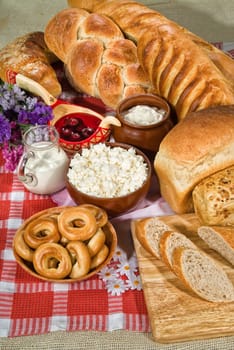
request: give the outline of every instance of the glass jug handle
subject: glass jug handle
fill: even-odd
[[[19,163],[17,172],[18,172],[17,174],[20,181],[26,184],[30,184],[35,186],[37,183],[37,179],[34,174],[30,173],[26,173],[25,175],[25,167],[28,160],[30,158],[34,157],[34,153],[31,151],[29,151],[29,152],[22,156],[22,157]]]

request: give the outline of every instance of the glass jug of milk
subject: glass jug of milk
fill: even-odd
[[[18,165],[17,173],[19,180],[23,182],[24,186],[30,191],[37,194],[51,194],[65,188],[65,179],[69,161],[68,157],[64,151],[59,145],[59,135],[55,127],[46,125],[38,125],[28,129],[23,136],[23,140],[25,148],[25,151]]]

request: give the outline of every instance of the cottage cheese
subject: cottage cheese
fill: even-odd
[[[90,146],[90,148],[84,148],[81,153],[76,153],[71,160],[68,175],[70,182],[80,191],[87,194],[98,197],[110,198],[122,196],[126,195],[140,188],[147,178],[148,168],[142,156],[136,154],[135,149],[131,147],[131,148],[127,150],[121,147],[111,147],[101,143]]]
[[[145,105],[138,105],[133,107],[126,111],[123,115],[124,119],[132,124],[145,126],[154,124],[160,122],[163,118],[166,112],[165,110],[157,108],[158,107],[152,107]]]

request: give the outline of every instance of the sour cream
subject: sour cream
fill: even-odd
[[[124,113],[123,114],[124,119],[130,123],[137,125],[145,126],[154,124],[160,122],[163,118],[166,112],[165,110],[150,106],[146,105],[138,105],[129,109]]]

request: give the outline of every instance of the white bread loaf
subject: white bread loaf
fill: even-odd
[[[54,96],[56,97],[60,95],[62,91],[61,86],[57,78],[56,73],[52,66],[52,63],[59,59],[49,50],[45,42],[43,32],[38,31],[36,32],[31,32],[16,38],[4,47],[0,49],[0,79],[6,82],[9,82],[8,72],[11,71],[22,74],[34,80],[40,84]]]
[[[154,161],[154,167],[159,179],[161,194],[175,212],[181,214],[195,211],[192,197],[192,193],[196,185],[206,178],[213,174],[233,166],[234,162],[234,106],[219,106],[192,113],[174,127],[165,137],[162,141]],[[219,191],[219,187],[215,190]]]
[[[179,279],[190,289],[202,298],[212,302],[229,302],[234,301],[234,288],[232,283],[223,269],[211,258],[206,254],[196,249],[192,249],[183,247],[176,247],[173,252],[173,270]]]
[[[196,185],[192,193],[194,208],[196,214],[200,220],[202,224],[209,225],[234,226],[234,165],[206,178]]]
[[[86,1],[84,0],[68,0],[69,6],[83,8],[89,11],[107,15],[121,28],[127,38],[131,39],[137,44],[139,60],[147,75],[156,93],[164,97],[175,109],[179,120],[183,119],[189,112],[203,109],[210,106],[234,104],[234,63],[231,57],[207,42],[176,23],[168,19],[158,12],[153,10],[142,4],[133,1],[119,0],[121,1],[95,0]]]
[[[232,227],[209,226],[202,226],[198,228],[198,233],[199,237],[205,241],[205,242],[209,247],[217,252],[234,266],[234,228]]]
[[[45,29],[45,39],[48,46],[65,64],[65,69],[66,75],[71,85],[77,90],[99,98],[108,106],[115,109],[120,101],[124,98],[134,94],[151,92],[151,85],[144,72],[138,60],[137,53],[137,46],[130,40],[126,39],[118,26],[108,17],[96,13],[90,14],[85,10],[73,8],[63,9],[50,20]]]
[[[167,231],[162,234],[162,235],[159,240],[160,255],[165,264],[170,268],[173,269],[173,255],[174,249],[178,247],[182,247],[194,249],[197,249],[197,246],[188,238],[183,234],[179,232],[173,231]]]

